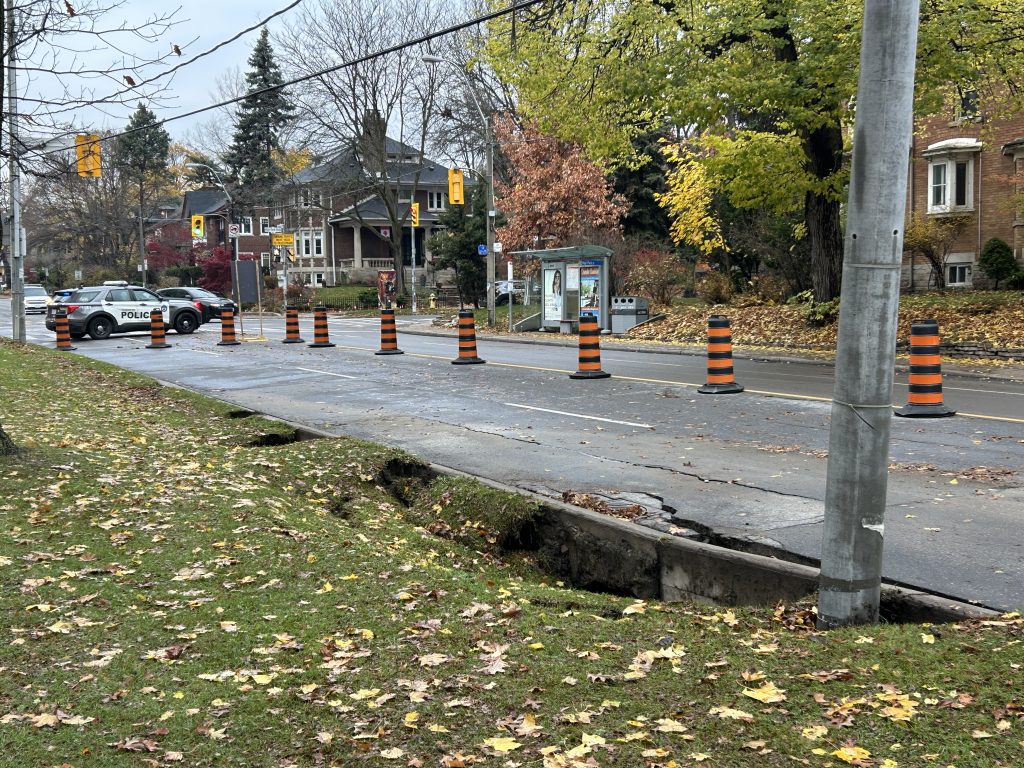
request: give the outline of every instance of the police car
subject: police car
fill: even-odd
[[[100,286],[84,287],[80,288],[62,302],[48,306],[45,323],[47,330],[56,330],[56,309],[65,309],[68,314],[70,335],[74,339],[80,339],[87,335],[96,340],[107,339],[111,334],[135,331],[147,331],[151,329],[150,313],[155,309],[161,309],[166,327],[180,334],[192,334],[202,323],[202,315],[189,301],[162,298],[148,289],[130,284],[125,281],[107,281]]]

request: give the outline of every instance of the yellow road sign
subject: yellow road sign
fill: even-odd
[[[271,235],[272,245],[276,247],[281,246],[289,246],[294,244],[294,236],[291,234],[284,234],[276,233]]]

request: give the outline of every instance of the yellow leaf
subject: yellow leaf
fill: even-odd
[[[665,757],[671,754],[671,750],[664,748],[655,748],[642,751],[641,756],[649,758],[658,758]]]
[[[59,621],[46,627],[50,632],[62,634],[69,634],[74,625],[65,621]]]
[[[921,633],[921,639],[922,643],[927,644],[935,644],[935,635],[928,633]]]
[[[315,594],[324,594],[333,591],[333,586],[329,581],[325,582],[321,588],[315,591]]]
[[[428,730],[435,733],[449,733],[450,731],[445,726],[438,724],[428,724]]]
[[[380,688],[376,688],[372,689],[361,689],[354,693],[350,694],[350,698],[358,701],[373,698],[375,698],[380,692]]]
[[[602,745],[606,743],[605,739],[599,735],[593,734],[588,734],[584,733],[582,736],[581,741],[584,746]]]
[[[764,703],[777,703],[787,700],[783,690],[778,688],[771,682],[767,682],[758,689],[744,688],[743,694],[749,697]]]
[[[824,726],[816,725],[803,728],[801,731],[801,736],[808,740],[814,741],[825,736],[828,732],[828,729]]]
[[[973,730],[971,734],[972,738],[977,739],[984,739],[993,738],[993,735],[983,730]]]
[[[484,740],[484,745],[489,747],[500,754],[505,754],[521,747],[522,745],[513,739],[506,737],[496,737]]]
[[[545,645],[541,642],[536,642],[534,643],[533,643],[528,646],[531,649],[536,650],[543,649]]]
[[[221,621],[220,624],[220,628],[225,632],[229,633],[233,633],[238,631],[238,627],[236,623],[232,621]]]
[[[399,759],[404,756],[405,752],[401,749],[396,747],[391,749],[383,750],[379,753],[383,758],[391,760],[395,759]]]
[[[646,613],[647,604],[645,601],[639,601],[629,606],[622,611],[623,615],[638,614]]]
[[[404,726],[413,729],[419,728],[417,722],[421,715],[417,712],[408,712],[404,717]]]
[[[844,762],[852,764],[856,761],[861,761],[871,757],[871,753],[864,748],[853,746],[845,746],[830,753]]]
[[[276,678],[276,673],[271,673],[269,674],[256,674],[252,676],[252,680],[258,685],[268,685],[272,680]]]
[[[753,715],[741,710],[725,707],[714,707],[709,710],[709,714],[716,715],[722,719],[732,719],[750,722],[754,720]]]
[[[308,694],[320,687],[314,683],[303,685],[300,689],[303,694]]]

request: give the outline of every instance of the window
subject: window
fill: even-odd
[[[435,211],[445,210],[446,205],[446,193],[442,192],[438,192],[428,191],[427,195],[428,197],[428,210]]]
[[[947,271],[946,282],[947,286],[966,286],[970,284],[971,272],[971,265],[967,264],[953,264],[947,266]]]
[[[262,252],[260,255],[260,262],[261,266],[265,269],[269,269],[271,265],[271,253],[267,252]]]
[[[958,94],[959,98],[956,113],[956,122],[970,122],[968,121],[981,122],[981,117],[979,107],[979,95],[977,90],[972,88],[958,88]]]
[[[296,205],[302,208],[321,207],[321,194],[319,190],[305,188],[300,190],[296,194]]]
[[[320,286],[324,286],[324,273],[315,273],[313,277],[313,281],[315,285]]]
[[[973,188],[974,166],[974,157],[982,148],[982,144],[979,140],[971,138],[957,138],[942,141],[928,147],[923,154],[928,160],[928,202],[927,209],[929,213],[943,213],[969,211],[974,210]]]
[[[260,234],[263,235],[267,234],[270,227],[270,221],[269,217],[260,217],[259,220],[260,230]]]
[[[253,235],[253,221],[252,217],[242,217],[240,221],[240,233],[244,235]]]
[[[302,231],[300,235],[300,254],[304,256],[323,256],[323,233],[319,230],[307,230]]]
[[[284,218],[284,211],[283,207],[275,207],[273,214],[273,218],[276,220],[280,220]]]
[[[929,199],[928,212],[933,213],[973,210],[973,158],[939,158],[932,161],[930,166]]]
[[[398,192],[398,203],[412,203],[412,191],[408,190],[400,189]]]

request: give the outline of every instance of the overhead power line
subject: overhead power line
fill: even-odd
[[[422,44],[518,11],[546,2],[548,0],[524,0],[513,4],[506,8],[487,13],[448,27],[374,52],[282,83],[246,93],[246,94],[160,120],[153,124],[104,136],[99,141],[104,142],[179,120],[190,117],[237,103],[251,96],[272,92],[300,83],[321,77],[336,71],[360,64]],[[38,153],[41,157],[67,150],[51,150]],[[63,137],[69,137],[75,134],[68,133]],[[251,29],[256,28],[266,22],[262,22]],[[26,152],[31,152],[30,147]]]

